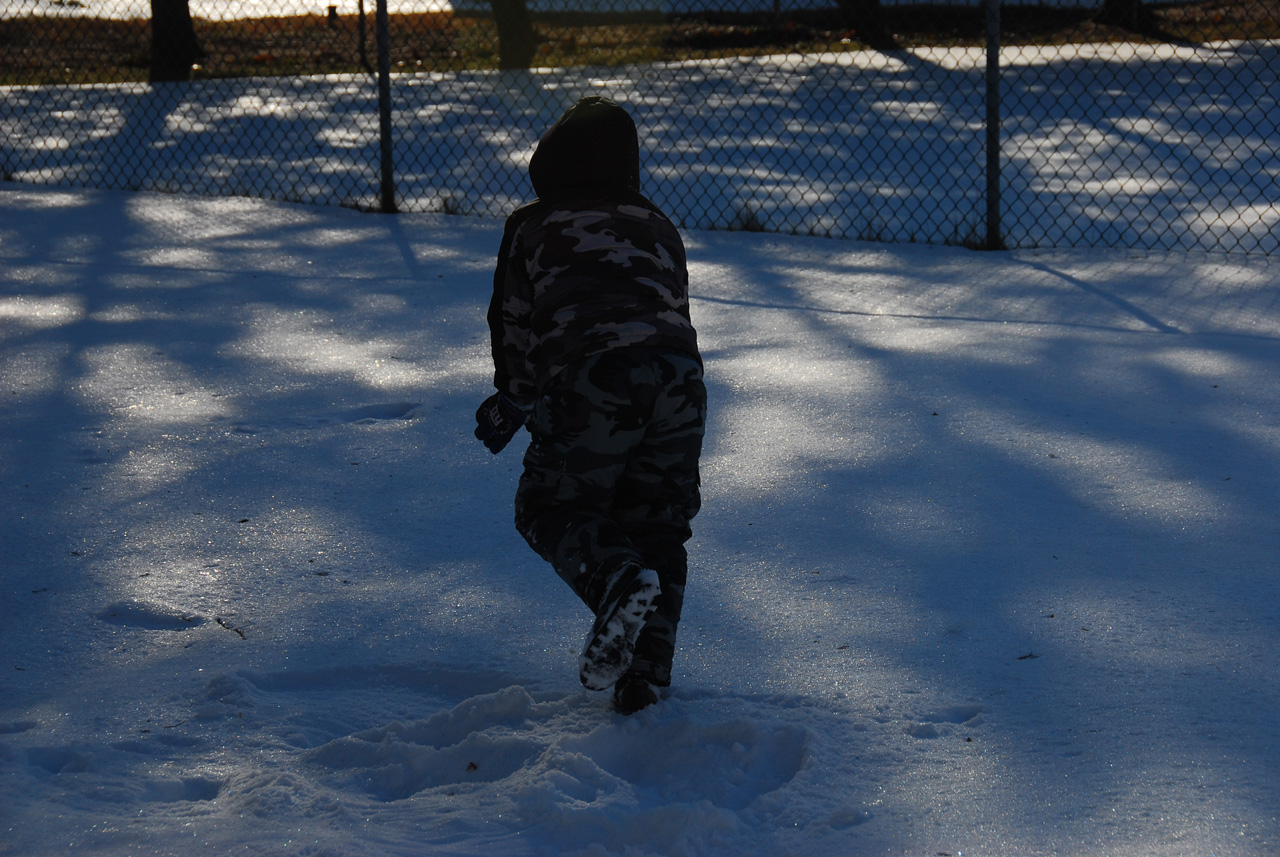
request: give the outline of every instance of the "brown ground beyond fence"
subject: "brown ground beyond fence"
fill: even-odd
[[[509,19],[501,38],[488,4],[473,12],[422,11],[388,16],[391,124],[378,128],[377,29],[373,5],[295,8],[280,0],[278,16],[239,19],[191,13],[200,54],[186,82],[146,84],[153,71],[150,21],[95,17],[93,7],[48,7],[57,14],[20,14],[19,0],[0,0],[0,94],[4,176],[15,180],[253,195],[376,209],[383,156],[391,165],[397,207],[495,216],[529,195],[520,166],[545,123],[582,92],[605,92],[634,110],[645,134],[647,190],[688,227],[758,229],[898,241],[1015,246],[1126,246],[1276,252],[1280,217],[1277,115],[1277,0],[1147,6],[1115,1],[1097,9],[1000,8],[996,123],[988,126],[987,20],[981,8],[868,5],[793,10],[764,1],[760,11],[545,11],[535,2],[513,37]],[[998,202],[997,235],[990,228],[991,198]]]
[[[655,13],[544,13],[531,16],[535,42],[530,67],[552,67],[854,51],[869,47],[854,15],[834,7],[781,13],[720,11],[668,16]],[[316,0],[309,14],[228,20],[195,20],[195,31],[204,53],[193,72],[194,79],[279,75],[339,74],[373,70],[374,43],[373,0],[367,0],[365,15],[345,14]],[[1280,0],[1209,1],[1144,7],[1132,24],[1110,20],[1101,9],[1010,5],[1001,9],[1002,45],[1064,45],[1105,42],[1202,43],[1280,39]],[[142,81],[148,80],[151,24],[148,19],[117,20],[87,16],[6,16],[0,20],[0,85]],[[402,73],[498,68],[500,48],[494,18],[447,12],[389,14],[393,68]],[[883,6],[880,25],[900,48],[984,46],[985,25],[981,7],[919,5]],[[281,0],[282,11],[302,8]]]

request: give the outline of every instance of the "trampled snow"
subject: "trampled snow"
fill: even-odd
[[[267,202],[0,185],[0,640],[0,853],[339,855],[1272,855],[1280,844],[1278,649],[1280,261],[1266,257],[1135,251],[975,251],[688,230],[694,307],[713,397],[686,610],[673,690],[659,705],[627,719],[578,684],[576,658],[591,617],[513,531],[511,502],[523,440],[494,458],[471,436],[473,409],[490,388],[485,310],[501,222],[425,214],[387,217]]]

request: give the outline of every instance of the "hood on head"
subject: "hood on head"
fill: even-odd
[[[541,138],[530,162],[529,171],[535,192],[540,198],[568,190],[586,188],[614,188],[639,191],[639,153],[636,126],[627,111],[606,97],[588,95],[569,108]]]

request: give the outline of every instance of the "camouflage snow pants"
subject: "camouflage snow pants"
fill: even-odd
[[[528,424],[532,437],[516,497],[516,527],[536,552],[546,559],[594,613],[598,609],[606,577],[628,562],[658,571],[662,590],[656,612],[637,641],[632,670],[660,686],[669,686],[677,625],[680,619],[687,573],[686,541],[691,537],[690,522],[700,508],[698,468],[706,409],[706,393],[699,361],[679,352],[636,347],[604,352],[559,372],[542,391]]]

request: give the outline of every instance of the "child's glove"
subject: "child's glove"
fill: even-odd
[[[501,393],[495,393],[483,402],[476,413],[477,427],[474,433],[494,455],[500,452],[524,424],[526,417],[523,411]]]

